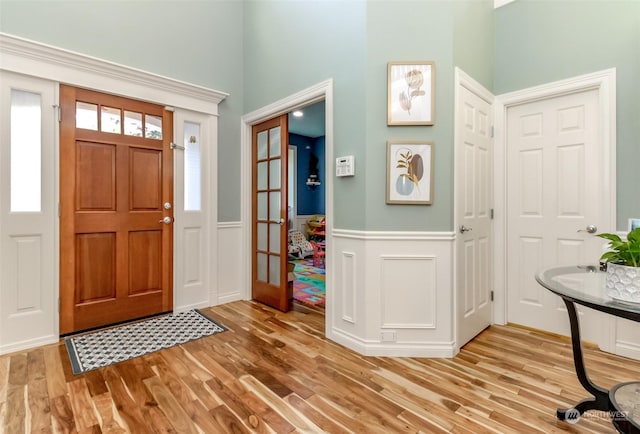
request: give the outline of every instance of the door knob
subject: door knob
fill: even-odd
[[[466,225],[462,225],[458,227],[460,228],[459,229],[460,233],[464,233],[465,232],[470,231],[473,229],[465,226]]]
[[[584,229],[580,229],[576,232],[586,232],[592,234],[597,232],[597,226],[593,225],[589,225]]]
[[[167,216],[158,222],[161,223],[169,224],[173,221],[171,217]]]

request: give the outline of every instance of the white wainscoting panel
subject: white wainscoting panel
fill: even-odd
[[[234,301],[241,300],[242,296],[245,292],[243,287],[246,281],[242,274],[243,254],[242,249],[243,245],[242,240],[242,224],[239,222],[222,222],[218,224],[218,274],[217,278],[218,292],[217,300],[211,300],[216,304],[222,304]]]
[[[356,280],[356,256],[354,252],[343,251],[341,254],[341,281],[342,295],[341,299],[342,303],[341,309],[342,313],[342,320],[355,325],[356,319],[356,305],[357,301]]]
[[[358,231],[333,229],[330,242],[329,263],[332,267],[330,291],[327,295],[327,337],[364,355],[431,357],[453,357],[456,352],[454,339],[453,254],[454,233],[410,232],[386,232]]]
[[[434,329],[436,325],[436,258],[432,256],[381,256],[381,296],[382,320],[381,329]],[[412,300],[408,305],[407,300]]]
[[[200,266],[199,255],[195,259],[186,255],[182,259],[184,266],[184,287],[188,287],[192,285],[198,285],[202,283],[202,270]],[[200,227],[192,228],[186,227],[183,232],[183,235],[185,247],[185,252],[201,252],[203,247],[201,246],[202,232]]]

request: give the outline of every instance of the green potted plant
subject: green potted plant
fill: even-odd
[[[602,254],[600,260],[605,263],[607,273],[605,287],[606,294],[615,299],[629,302],[640,303],[640,227],[630,231],[627,235],[625,240],[616,234],[608,233],[597,234],[598,237],[608,240],[608,250]]]

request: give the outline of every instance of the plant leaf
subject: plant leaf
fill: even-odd
[[[596,235],[601,238],[607,239],[611,241],[621,241],[621,239],[618,235],[609,233],[604,233]]]

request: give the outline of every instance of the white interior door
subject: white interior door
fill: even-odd
[[[55,155],[57,131],[56,83],[0,70],[0,354],[14,351],[27,346],[55,342],[58,338],[57,306],[58,288],[56,238],[56,172]]]
[[[174,158],[175,162],[175,191],[174,195],[175,217],[174,229],[175,235],[175,310],[178,311],[217,304],[217,294],[212,293],[216,287],[213,283],[216,262],[213,249],[216,244],[212,239],[216,232],[212,226],[217,220],[216,216],[211,217],[212,203],[216,202],[216,192],[212,191],[212,177],[216,176],[208,169],[216,166],[211,160],[217,151],[212,148],[212,116],[176,108],[174,120],[175,142]]]
[[[491,302],[493,257],[492,238],[492,182],[493,140],[491,130],[493,123],[492,95],[486,90],[459,71],[458,76],[456,110],[456,134],[455,157],[456,165],[455,200],[457,237],[456,238],[456,287],[457,347],[462,346],[491,324],[492,306]]]
[[[507,111],[507,244],[507,275],[508,321],[514,323],[565,335],[570,335],[568,317],[561,299],[539,285],[534,279],[535,272],[545,267],[567,264],[596,264],[602,250],[603,241],[585,230],[589,225],[604,229],[609,223],[605,214],[608,204],[604,202],[607,194],[602,187],[608,184],[605,178],[607,158],[599,130],[598,90],[589,90],[510,107]],[[605,341],[608,317],[586,309],[579,309],[583,339],[599,342]]]

